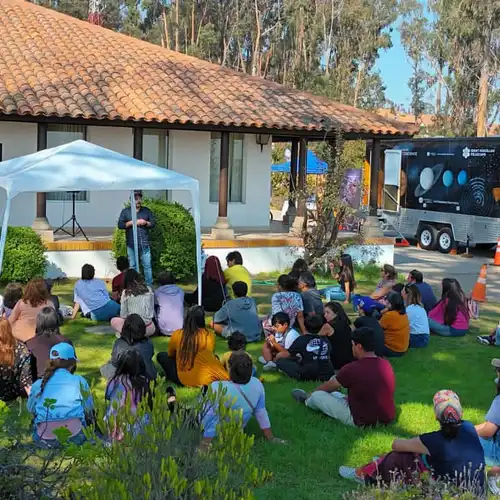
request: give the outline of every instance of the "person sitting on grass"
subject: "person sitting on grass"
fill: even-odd
[[[37,378],[42,378],[49,360],[49,354],[52,347],[57,344],[65,342],[72,345],[71,341],[60,333],[59,324],[60,326],[59,317],[55,309],[51,307],[45,307],[37,314],[36,334],[33,338],[27,341],[26,345],[32,355],[32,361],[33,373],[37,375]]]
[[[336,371],[354,360],[352,349],[352,335],[351,322],[340,303],[336,302],[328,302],[324,307],[324,317],[327,323],[322,328],[319,335],[325,335],[330,343],[330,355],[333,367]]]
[[[485,421],[475,427],[482,447],[484,452],[486,465],[492,467],[488,472],[488,485],[492,494],[496,496],[500,496],[500,489],[497,480],[500,475],[500,433],[499,435],[500,426],[500,359],[493,359],[491,364],[496,370],[496,394],[485,417]]]
[[[435,417],[440,426],[439,430],[408,439],[396,439],[392,445],[392,452],[374,460],[368,464],[357,469],[343,466],[338,470],[342,477],[353,480],[361,484],[390,486],[395,480],[408,484],[416,483],[420,474],[429,472],[434,480],[451,483],[456,487],[471,494],[471,498],[484,498],[484,454],[477,434],[472,423],[463,420],[463,411],[458,395],[449,390],[442,390],[435,394],[433,400]]]
[[[358,314],[358,318],[354,322],[354,327],[357,329],[367,327],[373,330],[375,347],[374,353],[378,356],[383,358],[385,350],[384,339],[384,331],[379,322],[380,311],[385,307],[377,301],[369,297],[363,297],[359,296],[352,300]]]
[[[423,281],[423,275],[420,271],[416,270],[412,270],[408,275],[407,279],[409,284],[414,284],[419,289],[421,296],[421,300],[424,307],[427,313],[433,309],[437,302],[434,292],[431,286],[427,283]]]
[[[354,271],[352,263],[352,257],[348,254],[342,254],[340,260],[338,263],[334,261],[328,264],[332,278],[338,281],[339,285],[338,286],[328,287],[319,292],[324,295],[327,301],[342,301],[346,304],[350,302],[356,285],[354,277]],[[337,272],[337,266],[339,267]]]
[[[483,345],[492,346],[500,346],[500,320],[498,324],[492,331],[491,331],[489,335],[477,336],[476,338],[479,343]]]
[[[295,389],[292,393],[293,398],[297,401],[316,411],[320,411],[346,425],[355,426],[371,426],[379,424],[389,424],[395,419],[396,411],[394,398],[395,386],[395,376],[391,365],[387,360],[377,357],[375,353],[374,332],[369,328],[360,328],[353,331],[352,338],[353,355],[357,360],[343,367],[336,376],[318,387],[310,394],[300,389]],[[342,387],[347,389],[347,397],[339,392]]]
[[[212,327],[216,333],[225,338],[229,337],[234,331],[238,331],[244,334],[248,342],[252,342],[260,340],[262,335],[262,324],[257,312],[257,307],[254,299],[247,296],[248,288],[246,283],[242,281],[236,281],[232,286],[234,298],[225,303],[219,311],[214,314]]]
[[[46,279],[44,280],[48,293],[48,297],[54,308],[57,313],[60,323],[62,326],[64,320],[63,315],[61,311],[60,301],[58,296],[52,293],[53,287],[53,280],[51,279]]]
[[[122,328],[120,337],[114,342],[110,361],[100,369],[102,376],[107,379],[111,379],[115,374],[119,359],[122,353],[131,349],[138,351],[141,355],[144,361],[146,368],[146,375],[151,380],[155,380],[157,376],[157,371],[153,360],[154,352],[154,345],[146,335],[146,326],[142,318],[137,314],[130,314],[125,320]]]
[[[229,380],[228,374],[214,353],[215,347],[215,334],[208,331],[206,327],[204,309],[200,306],[194,306],[188,309],[182,330],[177,330],[172,336],[168,345],[168,353],[160,352],[157,356],[157,361],[163,369],[167,379],[177,384],[189,387],[200,387],[208,385],[217,380]]]
[[[140,316],[146,325],[146,336],[151,337],[156,331],[156,326],[153,320],[155,312],[154,295],[150,287],[147,286],[142,276],[134,269],[130,269],[125,273],[124,286],[124,291],[122,292],[120,312],[120,317],[111,318],[111,326],[117,332],[116,336],[119,337],[126,318],[132,314],[136,314]]]
[[[381,268],[381,278],[377,284],[375,290],[370,297],[386,305],[385,297],[391,292],[393,287],[396,283],[397,275],[396,269],[392,265],[386,264]]]
[[[55,431],[63,427],[69,431],[70,435],[68,442],[76,444],[83,444],[86,440],[83,429],[94,422],[94,405],[88,382],[81,376],[75,374],[77,360],[73,346],[67,343],[59,343],[52,347],[50,353],[50,361],[45,371],[43,378],[38,380],[33,385],[29,397],[27,407],[34,417],[33,439],[35,443],[50,447],[56,447],[60,445]]]
[[[231,356],[234,352],[244,352],[251,358],[250,354],[246,353],[246,349],[247,341],[245,336],[241,333],[236,331],[231,334],[228,338],[228,345],[229,351],[224,354],[221,358],[221,362],[225,369],[229,372],[229,360]],[[252,376],[256,376],[256,370],[253,366]]]
[[[305,324],[307,333],[298,337],[289,348],[281,351],[276,354],[275,361],[277,368],[288,376],[300,380],[317,380],[322,381],[327,380],[335,373],[330,358],[330,345],[328,341],[324,336],[320,336],[319,333],[323,325],[323,316],[319,316],[306,317]]]
[[[125,287],[124,282],[126,270],[127,272],[130,268],[129,257],[121,256],[116,259],[116,266],[120,273],[113,278],[112,283],[112,293],[111,295],[112,299],[119,303],[120,303],[122,294]]]
[[[234,251],[229,253],[226,257],[227,268],[224,271],[224,276],[226,284],[227,285],[230,298],[234,298],[233,288],[233,284],[239,281],[247,284],[247,294],[250,298],[252,294],[252,279],[250,273],[243,265],[243,259],[240,252]]]
[[[277,438],[273,435],[270,422],[265,403],[265,391],[261,382],[252,375],[253,364],[251,358],[243,351],[233,352],[229,360],[229,368],[230,380],[224,381],[215,381],[209,385],[211,390],[225,398],[225,404],[231,407],[240,418],[242,427],[246,426],[251,417],[255,417],[266,439],[270,442],[284,444],[283,440]],[[210,404],[202,422],[203,432],[202,448],[207,448],[216,435],[219,418],[217,411],[217,405]]]
[[[0,319],[0,401],[7,403],[15,400],[19,397],[26,398],[29,394],[32,383],[32,376],[31,357],[27,347],[24,343],[18,340],[13,336],[11,326],[7,319]]]
[[[290,327],[290,320],[288,314],[285,312],[278,312],[272,316],[272,325],[274,333],[267,336],[262,348],[262,356],[259,357],[259,361],[264,365],[263,370],[266,371],[271,371],[276,369],[276,365],[275,360],[278,353],[289,349],[296,340],[300,337],[300,333],[296,330]]]
[[[140,352],[133,349],[128,349],[120,354],[117,364],[115,374],[109,381],[105,390],[105,399],[107,402],[107,407],[104,419],[108,424],[109,433],[112,439],[119,440],[123,439],[124,432],[131,431],[135,434],[140,431],[141,427],[147,422],[147,418],[140,422],[134,424],[132,429],[128,429],[119,422],[119,410],[124,408],[129,403],[131,415],[135,415],[138,407],[142,400],[147,399],[150,409],[152,409],[152,395],[150,387],[151,379],[147,376],[146,367],[143,357]],[[112,420],[114,425],[111,427]]]
[[[182,328],[184,316],[184,291],[176,285],[176,277],[171,271],[161,273],[158,279],[159,286],[154,293],[155,305],[155,315],[159,330],[164,335],[171,336],[174,331]]]
[[[21,299],[23,295],[23,289],[20,283],[13,282],[8,284],[7,285],[4,291],[3,301],[4,311],[3,316],[8,320],[13,310],[16,305]]]
[[[324,313],[324,308],[321,296],[316,287],[316,282],[312,273],[308,271],[301,274],[298,283],[298,287],[301,293],[303,304],[303,310],[304,318],[311,316],[318,316],[322,318]]]
[[[382,316],[379,321],[381,326],[384,331],[384,342],[385,346],[384,357],[401,357],[406,353],[409,347],[410,335],[410,324],[402,296],[396,292],[390,292],[387,297],[387,301],[388,305],[387,310]]]
[[[413,284],[406,284],[403,290],[402,296],[404,300],[408,317],[410,328],[410,348],[419,348],[428,347],[430,335],[429,323],[426,312],[422,304],[421,299],[420,292],[417,286]]]
[[[469,323],[470,317],[466,297],[458,281],[453,278],[446,278],[442,280],[442,293],[441,298],[434,308],[428,313],[430,331],[440,336],[449,337],[456,337],[465,336],[469,329]]]
[[[82,268],[81,279],[76,282],[74,289],[74,303],[72,319],[76,319],[80,310],[83,316],[91,319],[95,321],[110,321],[111,319],[120,315],[120,305],[111,299],[105,283],[103,280],[95,278],[95,268],[89,264],[85,264]]]
[[[292,329],[297,321],[297,328],[301,333],[305,333],[303,306],[303,301],[301,295],[297,291],[297,280],[285,274],[278,277],[277,286],[278,291],[273,294],[271,300],[271,313],[263,322],[263,326],[265,335],[273,334],[272,317],[279,312],[286,312],[289,318],[290,327]]]
[[[291,271],[289,272],[289,276],[297,280],[299,279],[301,274],[309,271],[309,267],[306,261],[302,258],[298,258],[293,263]]]

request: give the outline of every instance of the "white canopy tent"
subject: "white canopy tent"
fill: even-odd
[[[2,269],[6,237],[12,199],[20,193],[27,192],[78,191],[130,191],[131,204],[134,205],[134,190],[189,190],[192,197],[192,210],[195,226],[197,247],[196,251],[199,303],[201,303],[201,233],[199,201],[199,185],[198,180],[106,149],[82,140],[78,140],[67,144],[3,162],[0,162],[0,187],[6,191],[7,198],[3,219],[0,241],[0,274]],[[137,264],[137,228],[134,220],[134,236]],[[132,209],[132,218],[136,218],[136,212]]]

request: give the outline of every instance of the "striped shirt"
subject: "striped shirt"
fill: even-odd
[[[120,314],[121,318],[125,318],[131,314],[137,314],[142,318],[146,325],[150,324],[154,316],[154,295],[151,289],[148,287],[149,292],[136,296],[126,294],[124,290],[121,297],[121,307]]]

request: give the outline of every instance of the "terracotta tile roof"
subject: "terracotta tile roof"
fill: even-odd
[[[345,132],[377,134],[414,134],[416,127],[306,93],[293,90],[266,80],[233,71],[120,34],[20,0],[0,0],[0,114],[151,122],[252,127],[272,129],[322,131],[328,118]]]

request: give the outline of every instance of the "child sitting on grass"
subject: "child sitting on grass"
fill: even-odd
[[[9,318],[14,308],[18,301],[22,299],[23,293],[23,289],[21,284],[13,282],[8,284],[5,289],[4,293],[3,302],[3,316],[7,319]]]
[[[278,353],[290,348],[293,343],[301,335],[296,330],[290,327],[290,320],[289,315],[285,312],[279,312],[274,314],[271,321],[275,334],[273,335],[268,335],[262,349],[262,355],[258,360],[264,365],[263,370],[266,371],[270,371],[276,369],[275,358]]]
[[[228,345],[229,351],[224,354],[221,359],[221,362],[225,369],[229,372],[229,360],[233,352],[246,352],[246,348],[247,342],[246,338],[241,332],[235,331],[231,335],[228,339]],[[252,376],[256,376],[256,370],[253,366]],[[247,353],[250,358],[252,357]]]

